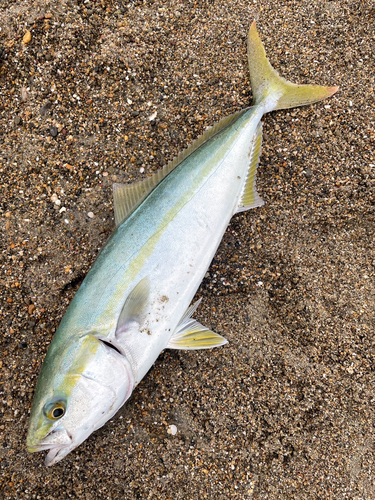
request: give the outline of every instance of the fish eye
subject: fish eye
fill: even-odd
[[[55,408],[52,413],[53,418],[61,418],[63,416],[64,412],[64,410],[62,408],[58,407],[59,408]]]
[[[46,415],[49,419],[53,420],[57,420],[63,417],[65,413],[65,403],[63,402],[57,402],[50,405],[49,406],[46,410]]]

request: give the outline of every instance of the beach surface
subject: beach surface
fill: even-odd
[[[375,497],[374,461],[375,343],[374,235],[375,229],[375,101],[374,94],[375,10],[373,1],[185,1],[83,1],[2,0],[0,7],[0,334],[0,499],[221,500],[368,500]],[[332,98],[310,106],[270,113],[263,118],[264,139],[257,184],[265,206],[234,216],[196,297],[204,298],[195,316],[201,323],[228,338],[229,344],[211,351],[164,351],[117,415],[57,465],[44,468],[44,453],[29,454],[25,448],[29,415],[39,370],[55,331],[70,302],[113,228],[112,183],[141,181],[164,165],[219,119],[252,104],[246,53],[247,32],[254,18],[271,64],[289,81],[341,87]]]

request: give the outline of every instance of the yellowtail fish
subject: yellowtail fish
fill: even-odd
[[[114,185],[114,203],[116,227],[72,301],[51,343],[38,380],[31,413],[27,443],[29,452],[49,450],[45,460],[47,466],[58,462],[113,416],[130,396],[163,349],[207,349],[227,343],[223,337],[209,330],[192,318],[198,304],[189,306],[207,270],[233,214],[261,206],[263,202],[256,191],[255,178],[261,148],[262,134],[261,118],[266,112],[314,103],[334,94],[339,88],[293,84],[280,77],[267,60],[263,46],[253,23],[248,36],[248,58],[254,101],[252,106],[223,119],[154,176],[134,185]]]

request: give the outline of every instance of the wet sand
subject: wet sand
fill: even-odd
[[[16,1],[0,5],[0,146],[0,226],[1,414],[0,423],[0,497],[6,499],[257,499],[346,499],[374,499],[374,269],[374,200],[375,178],[374,137],[374,7],[372,1],[253,2],[235,1],[72,2]],[[258,186],[265,207],[234,216],[197,296],[204,298],[195,317],[230,340],[223,348],[201,352],[165,351],[116,416],[61,462],[47,470],[43,465],[43,453],[30,454],[25,450],[28,419],[38,374],[50,341],[68,305],[113,228],[112,182],[133,182],[146,177],[174,157],[209,126],[252,102],[246,56],[247,31],[254,18],[271,62],[283,76],[295,82],[341,86],[337,94],[320,104],[266,114]],[[168,434],[169,425],[176,425],[176,435]],[[32,41],[21,44],[27,30]]]

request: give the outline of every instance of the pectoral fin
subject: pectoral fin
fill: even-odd
[[[205,327],[191,317],[200,303],[200,299],[196,303],[189,307],[178,325],[167,346],[167,348],[184,350],[191,350],[206,349],[220,346],[226,344],[227,340],[221,336]]]
[[[149,305],[149,293],[150,289],[149,278],[147,275],[137,284],[127,297],[119,317],[116,330],[116,337],[118,337],[136,323],[140,324],[148,309]]]

